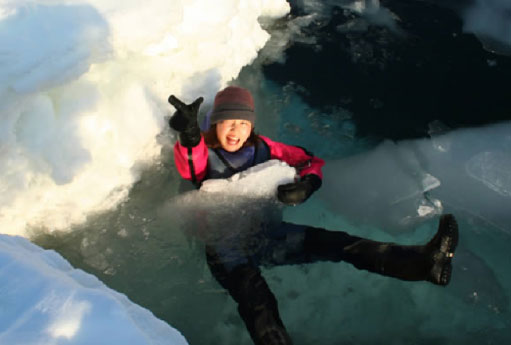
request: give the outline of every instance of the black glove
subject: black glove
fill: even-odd
[[[169,120],[169,124],[171,128],[179,132],[179,140],[182,146],[187,147],[195,147],[200,141],[200,131],[197,120],[197,117],[200,106],[203,101],[203,97],[199,97],[191,104],[187,105],[173,95],[170,95],[168,101],[169,103],[174,106],[177,110]]]
[[[278,199],[282,202],[289,205],[294,205],[299,204],[303,202],[309,198],[312,194],[314,192],[321,187],[322,181],[320,177],[314,174],[309,174],[302,177],[300,181],[283,185],[278,186]]]

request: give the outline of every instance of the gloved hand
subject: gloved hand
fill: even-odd
[[[320,188],[322,181],[320,177],[314,174],[310,174],[303,176],[300,180],[296,182],[278,186],[278,199],[282,202],[289,205],[294,205],[299,204],[303,202],[309,198],[316,190]]]
[[[171,95],[167,101],[176,108],[176,111],[170,119],[169,122],[170,127],[179,132],[179,140],[182,146],[187,147],[195,147],[200,141],[200,131],[197,120],[197,117],[200,106],[203,101],[203,97],[199,97],[192,103],[188,105],[179,100],[175,95]]]

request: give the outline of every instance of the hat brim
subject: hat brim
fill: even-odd
[[[245,120],[250,121],[253,125],[255,121],[255,115],[254,111],[250,110],[240,109],[225,109],[227,110],[222,110],[214,112],[211,116],[210,121],[211,124],[214,124],[224,120]]]

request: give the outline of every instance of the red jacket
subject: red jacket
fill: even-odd
[[[274,141],[266,137],[259,135],[258,137],[264,141],[270,149],[271,159],[277,159],[285,162],[291,166],[300,167],[299,173],[300,177],[309,174],[315,174],[322,178],[322,173],[321,168],[324,164],[323,160],[317,157],[308,154],[304,149]],[[174,154],[176,167],[182,177],[188,180],[193,180],[192,169],[196,177],[196,181],[200,182],[206,177],[209,152],[203,137],[198,145],[190,149],[181,145],[178,140],[174,147]]]

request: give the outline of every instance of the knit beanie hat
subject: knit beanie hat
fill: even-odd
[[[255,110],[253,97],[249,91],[243,88],[234,86],[230,86],[218,92],[215,97],[214,104],[210,120],[210,124],[214,124],[220,121],[232,119],[232,120],[239,119],[250,121],[254,127],[255,117]]]

